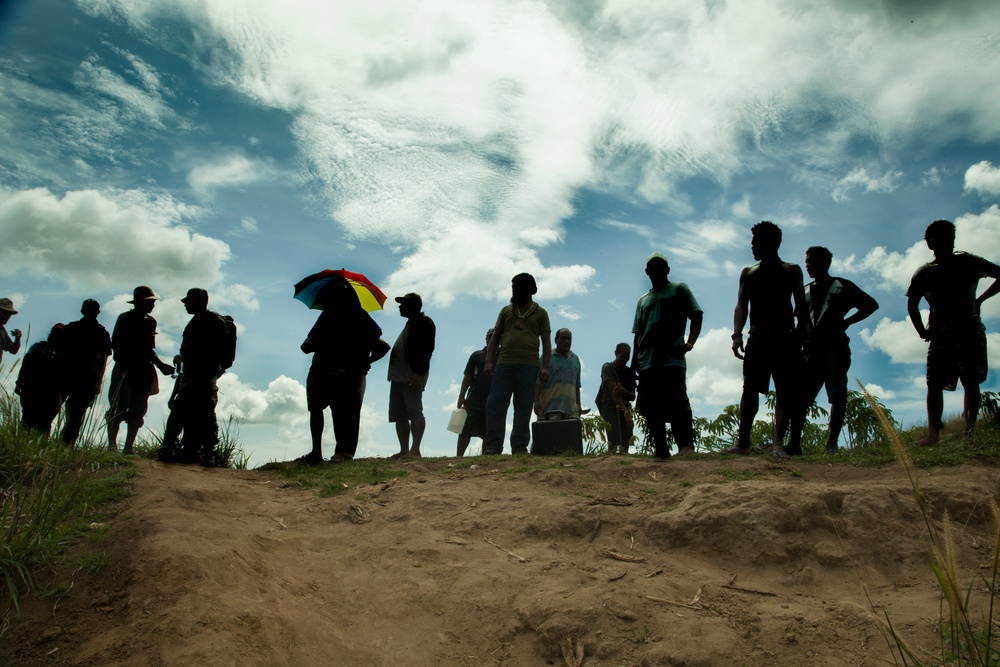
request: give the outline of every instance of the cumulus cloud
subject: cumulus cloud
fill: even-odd
[[[59,196],[43,188],[24,191],[0,191],[0,226],[4,231],[4,242],[0,248],[0,274],[9,275],[22,270],[40,277],[60,279],[72,287],[109,288],[151,284],[155,289],[180,293],[193,283],[210,288],[223,280],[222,266],[230,258],[230,249],[226,243],[191,230],[185,223],[200,211],[165,195],[153,195],[139,191],[72,191]],[[223,291],[250,308],[255,300],[246,286],[230,286]]]
[[[249,424],[277,424],[285,426],[295,426],[308,418],[305,387],[299,382],[283,375],[269,382],[265,390],[257,389],[240,381],[237,374],[228,372],[219,379],[220,402],[216,412],[223,421],[231,417]]]
[[[860,188],[865,192],[873,192],[880,193],[893,192],[904,174],[900,171],[888,171],[881,176],[874,176],[869,174],[866,168],[857,168],[841,179],[833,190],[832,196],[834,200],[839,202],[848,200],[850,191],[856,188]]]
[[[688,371],[687,384],[690,397],[697,406],[709,413],[705,415],[713,418],[721,408],[739,402],[742,391],[742,362],[731,353],[731,331],[727,329],[711,329],[701,335],[693,350],[687,355]]]
[[[271,176],[271,169],[256,161],[252,161],[243,155],[233,154],[193,168],[188,175],[188,183],[199,197],[211,197],[216,190],[226,188],[237,188],[265,180]],[[256,222],[251,218],[245,218],[243,226],[250,231],[256,231]],[[248,228],[247,220],[251,223]]]
[[[969,167],[965,174],[964,183],[964,189],[967,191],[976,191],[983,197],[995,196],[1000,195],[1000,167],[996,167],[990,162],[985,160]]]
[[[866,328],[860,331],[860,336],[869,347],[882,352],[888,356],[892,363],[926,363],[927,343],[918,336],[912,325],[908,320],[894,321],[887,317],[883,317],[877,324],[874,329]],[[922,313],[926,322],[927,312]]]
[[[890,400],[896,398],[896,392],[884,388],[878,384],[870,383],[865,385],[865,390],[877,398],[885,400]]]

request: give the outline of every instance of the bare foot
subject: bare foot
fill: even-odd
[[[730,449],[721,452],[726,455],[731,455],[748,456],[750,452],[750,447],[744,448],[734,447]]]
[[[406,453],[401,454],[399,458],[404,459],[416,459],[423,458],[419,450],[411,450]]]
[[[408,452],[398,452],[394,454],[389,456],[388,458],[393,459],[398,459],[403,458],[407,456]]]
[[[678,455],[685,455],[694,454],[697,452],[693,446],[689,446],[678,449]]]
[[[914,443],[916,447],[929,447],[936,446],[939,441],[939,436],[934,436],[928,435],[928,436]]]

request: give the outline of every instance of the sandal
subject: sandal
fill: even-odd
[[[773,457],[780,458],[790,458],[790,456],[788,452],[784,451],[772,451],[771,454]]]
[[[352,457],[348,457],[340,453],[336,453],[330,458],[330,462],[335,464],[339,463],[343,463],[352,460]]]
[[[308,465],[316,465],[323,462],[322,456],[311,452],[303,456],[297,458],[292,461],[295,463],[302,463]]]

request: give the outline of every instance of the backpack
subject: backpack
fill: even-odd
[[[237,329],[233,317],[228,315],[219,315],[225,324],[226,332],[220,346],[219,355],[219,362],[220,370],[224,372],[232,366],[236,357],[237,335]]]

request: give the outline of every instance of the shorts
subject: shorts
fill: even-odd
[[[851,354],[847,335],[836,338],[813,342],[804,370],[805,399],[812,403],[818,395],[820,388],[825,385],[828,402],[832,403],[838,400],[846,400],[848,388],[848,371],[851,365]]]
[[[466,408],[467,417],[462,431],[460,435],[463,437],[469,437],[486,438],[486,416],[485,407],[481,408]]]
[[[151,376],[152,382],[142,382],[139,386],[129,380],[129,374],[118,363],[112,368],[109,393],[109,408],[106,414],[106,420],[112,424],[117,424],[123,421],[128,425],[137,428],[143,425],[148,406],[149,396],[158,393],[158,382],[154,372]]]
[[[312,411],[321,411],[343,401],[349,401],[352,405],[356,402],[360,406],[365,392],[366,382],[365,375],[354,372],[324,369],[311,367],[307,377],[306,389],[307,393],[307,410]]]
[[[744,388],[760,394],[767,394],[770,389],[770,380],[773,376],[776,394],[782,396],[788,393],[794,394],[799,388],[802,369],[800,346],[797,336],[791,332],[783,334],[751,334],[745,347],[743,367]]]
[[[964,385],[972,383],[978,386],[986,380],[988,372],[987,347],[985,329],[981,321],[975,320],[965,325],[957,326],[936,336],[931,340],[928,351],[926,379],[928,386],[936,386],[948,391],[955,391],[959,378]]]
[[[424,389],[410,387],[408,382],[396,381],[391,381],[388,414],[388,422],[410,421],[423,419],[422,395]]]
[[[673,422],[680,419],[690,419],[692,412],[686,388],[686,368],[677,366],[639,370],[636,407],[637,411],[647,420],[662,422]]]

